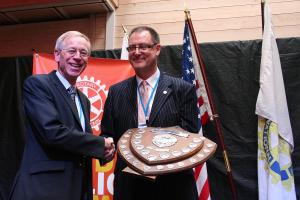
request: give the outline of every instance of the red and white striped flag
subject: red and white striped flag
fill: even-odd
[[[197,57],[195,48],[194,44],[192,40],[191,32],[191,28],[186,20],[185,25],[183,43],[182,61],[183,71],[183,79],[195,85],[196,87],[196,91],[198,99],[199,115],[199,125],[201,126],[199,134],[202,134],[202,126],[208,122],[209,117],[212,113],[205,86],[203,79],[203,76],[200,69],[200,62]],[[209,184],[207,174],[206,162],[205,164],[200,165],[195,168],[195,177],[199,196],[199,200],[206,200],[210,199],[210,195]]]

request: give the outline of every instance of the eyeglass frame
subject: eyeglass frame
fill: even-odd
[[[63,50],[67,52],[69,55],[73,57],[74,56],[77,54],[78,51],[81,58],[88,58],[90,56],[90,52],[83,49],[78,49],[74,48],[70,47],[72,48],[64,48],[60,49],[60,51],[64,51]]]
[[[141,44],[134,45],[130,45],[125,49],[130,53],[136,51],[137,48],[138,50],[144,52],[148,50],[149,49],[151,49],[159,43],[147,44],[143,43]]]

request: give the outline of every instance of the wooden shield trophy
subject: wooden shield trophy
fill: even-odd
[[[178,126],[173,127],[161,128],[150,127],[130,129],[126,131],[118,141],[117,149],[119,154],[126,162],[131,170],[125,169],[126,172],[132,171],[143,176],[155,176],[163,174],[176,172],[192,168],[204,162],[210,158],[216,150],[217,146],[214,142],[198,134],[189,133]]]

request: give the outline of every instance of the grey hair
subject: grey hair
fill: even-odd
[[[56,50],[61,50],[63,49],[65,40],[72,37],[81,37],[85,39],[88,43],[88,51],[90,54],[91,50],[91,44],[89,38],[85,35],[77,31],[68,31],[64,33],[56,40],[55,49]]]

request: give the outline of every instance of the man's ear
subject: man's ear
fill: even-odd
[[[60,52],[62,51],[58,50],[54,50],[54,55],[56,63],[57,62],[59,62],[60,58]]]
[[[159,56],[161,48],[161,45],[159,44],[158,43],[155,47],[156,51],[156,55]]]

